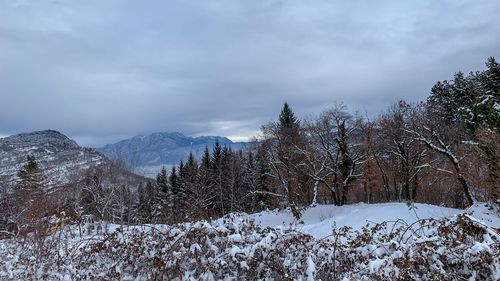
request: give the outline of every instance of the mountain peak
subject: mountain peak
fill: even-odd
[[[178,132],[159,132],[146,135],[139,135],[132,138],[120,141],[114,144],[109,144],[97,150],[111,158],[118,157],[124,159],[126,163],[132,167],[154,166],[161,165],[169,165],[176,164],[181,160],[186,160],[191,151],[197,157],[201,155],[207,146],[211,150],[217,141],[222,145],[230,146],[234,149],[239,149],[243,145],[240,143],[233,143],[230,139],[220,136],[208,136],[190,137]]]
[[[0,139],[0,143],[7,144],[18,144],[26,146],[33,145],[33,146],[40,145],[50,144],[76,148],[79,147],[77,143],[58,131],[49,129],[49,130],[36,131],[32,132],[16,134],[2,139]]]

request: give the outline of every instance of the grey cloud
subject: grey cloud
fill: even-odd
[[[237,137],[254,135],[263,123],[274,120],[283,102],[287,99],[300,116],[317,113],[322,109],[339,101],[345,101],[353,111],[359,110],[373,116],[398,99],[418,100],[425,98],[435,81],[449,78],[457,70],[469,71],[480,69],[488,56],[500,56],[500,3],[496,1],[292,1],[97,1],[25,1],[0,1],[0,135],[49,128],[58,129],[85,145],[96,146],[128,136],[157,131],[180,131],[188,135],[217,134]]]

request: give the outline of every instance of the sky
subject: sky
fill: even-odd
[[[259,133],[261,125],[276,120],[283,103],[287,100],[299,118],[311,117],[339,102],[345,102],[352,112],[357,111],[374,118],[391,104],[402,99],[410,101],[425,100],[434,82],[451,78],[454,72],[480,70],[489,56],[500,58],[500,1],[425,0],[417,1],[340,1],[206,0],[202,1],[62,0],[0,0],[0,136],[45,129],[58,130],[86,146],[96,147],[140,134],[178,131],[190,136],[209,135],[227,136],[234,140],[244,140]]]

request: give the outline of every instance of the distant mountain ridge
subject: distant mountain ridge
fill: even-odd
[[[228,146],[235,150],[242,148],[247,143],[241,142],[232,142],[229,138],[218,136],[210,136],[190,137],[178,132],[169,133],[165,132],[160,132],[147,135],[139,135],[132,138],[123,140],[113,144],[108,144],[101,148],[95,149],[111,159],[121,158],[129,168],[145,167],[150,166],[172,165],[177,164],[182,160],[186,160],[191,151],[198,159],[201,158],[203,152],[206,146],[211,150],[217,141],[223,146]]]
[[[80,147],[77,143],[58,131],[52,130],[45,130],[34,132],[18,134],[3,138],[0,138],[0,187],[11,187],[18,181],[17,172],[25,165],[28,154],[34,156],[48,181],[46,188],[58,187],[82,181],[88,172],[99,169],[105,169],[109,173],[113,173],[115,177],[107,182],[115,182],[127,184],[132,183],[134,186],[145,179],[120,168],[116,166],[102,154],[91,148]],[[110,175],[103,175],[107,177]]]

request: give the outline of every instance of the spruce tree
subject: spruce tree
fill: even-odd
[[[185,177],[185,166],[183,161],[181,159],[178,170],[179,171],[178,175],[180,180],[181,179]]]
[[[33,189],[38,188],[42,181],[41,175],[41,171],[35,157],[31,155],[27,155],[27,162],[18,173],[18,176],[21,180],[21,184],[20,182],[19,188],[26,189]]]
[[[290,107],[287,102],[285,102],[279,117],[279,123],[282,128],[293,129],[291,128],[296,128],[298,125],[298,121],[295,115]]]
[[[213,170],[216,170],[220,168],[222,159],[222,148],[218,140],[215,143],[212,153],[211,162],[211,166]]]
[[[166,193],[168,190],[168,184],[167,175],[167,171],[165,166],[163,166],[161,170],[157,175],[157,185],[161,192],[162,192]]]
[[[144,188],[142,182],[138,188],[138,195],[139,199],[136,218],[136,221],[140,223],[151,223],[151,215],[154,202],[154,191],[152,183],[149,180]]]
[[[499,99],[500,95],[500,64],[496,62],[495,58],[493,57],[489,57],[486,63],[487,69],[485,75],[486,81],[484,87],[485,85],[486,92],[487,94],[492,95]]]
[[[145,193],[144,200],[144,212],[145,218],[147,222],[151,222],[153,209],[156,203],[156,199],[157,197],[155,191],[155,190],[151,181],[148,181],[144,190],[144,195]]]
[[[209,169],[211,164],[211,159],[210,152],[207,145],[205,147],[201,162],[201,166],[204,168]]]
[[[172,214],[172,191],[168,184],[168,178],[167,174],[166,167],[162,167],[161,171],[157,176],[157,185],[159,190],[156,202],[154,209],[154,216],[158,218],[160,222],[170,222]]]
[[[169,183],[172,190],[173,195],[175,196],[178,192],[179,185],[177,173],[176,168],[177,167],[173,166],[171,172],[169,176]]]
[[[187,163],[185,168],[186,172],[186,181],[189,182],[193,182],[196,176],[198,168],[198,164],[192,152],[190,152],[189,155]]]
[[[222,159],[222,149],[218,141],[216,141],[212,152],[210,169],[211,171],[213,186],[215,195],[212,199],[210,204],[215,211],[219,214],[225,214],[224,203],[224,198],[226,195],[223,189],[223,182]]]

